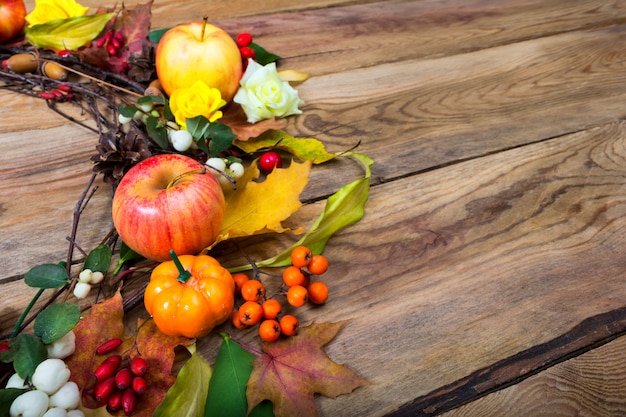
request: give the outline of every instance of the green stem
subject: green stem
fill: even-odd
[[[169,251],[170,255],[179,272],[179,275],[177,279],[179,282],[184,283],[191,277],[191,273],[189,271],[185,270],[176,254],[173,249]]]
[[[40,288],[29,304],[23,312],[19,318],[15,326],[11,335],[11,339],[15,337],[19,334],[20,328],[25,319],[27,315],[44,292],[45,288]]]

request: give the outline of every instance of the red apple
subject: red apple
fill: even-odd
[[[227,32],[204,21],[185,24],[174,27],[164,34],[158,44],[155,58],[155,62],[158,78],[166,94],[171,95],[174,90],[183,87],[189,87],[199,80],[204,82],[210,87],[219,89],[223,98],[227,102],[231,100],[238,89],[242,73],[242,58],[236,43]]]
[[[177,154],[165,154],[150,157],[131,168],[124,176],[117,187],[112,204],[112,215],[114,224],[121,238],[132,250],[149,259],[163,261],[170,259],[169,251],[173,249],[178,255],[189,254],[194,255],[213,243],[221,227],[225,210],[225,202],[222,190],[215,176],[206,170],[201,163],[191,158]]]
[[[0,42],[4,42],[14,38],[23,31],[25,24],[26,8],[23,0],[0,0]]]

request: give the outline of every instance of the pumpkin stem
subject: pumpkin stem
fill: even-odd
[[[191,273],[189,271],[185,270],[180,261],[174,250],[170,250],[169,252],[171,257],[179,272],[179,277],[178,275],[177,279],[179,282],[184,283],[191,277]]]

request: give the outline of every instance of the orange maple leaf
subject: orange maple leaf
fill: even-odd
[[[361,386],[369,385],[369,382],[361,378],[346,366],[335,364],[321,348],[331,341],[346,322],[342,322],[314,324],[301,328],[298,335],[273,343],[262,342],[261,347],[264,353],[258,356],[253,363],[253,368],[247,386],[248,413],[258,404],[264,400],[270,400],[273,404],[275,417],[317,417],[317,409],[314,402],[314,394],[317,393],[334,399],[339,395],[349,393]]]

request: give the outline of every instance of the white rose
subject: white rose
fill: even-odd
[[[233,99],[233,101],[241,105],[247,117],[248,122],[254,123],[260,120],[276,117],[283,117],[294,114],[302,114],[298,107],[304,103],[299,97],[298,92],[285,81],[281,80],[277,72],[275,62],[263,66],[249,58],[247,68],[240,82],[240,87]]]

